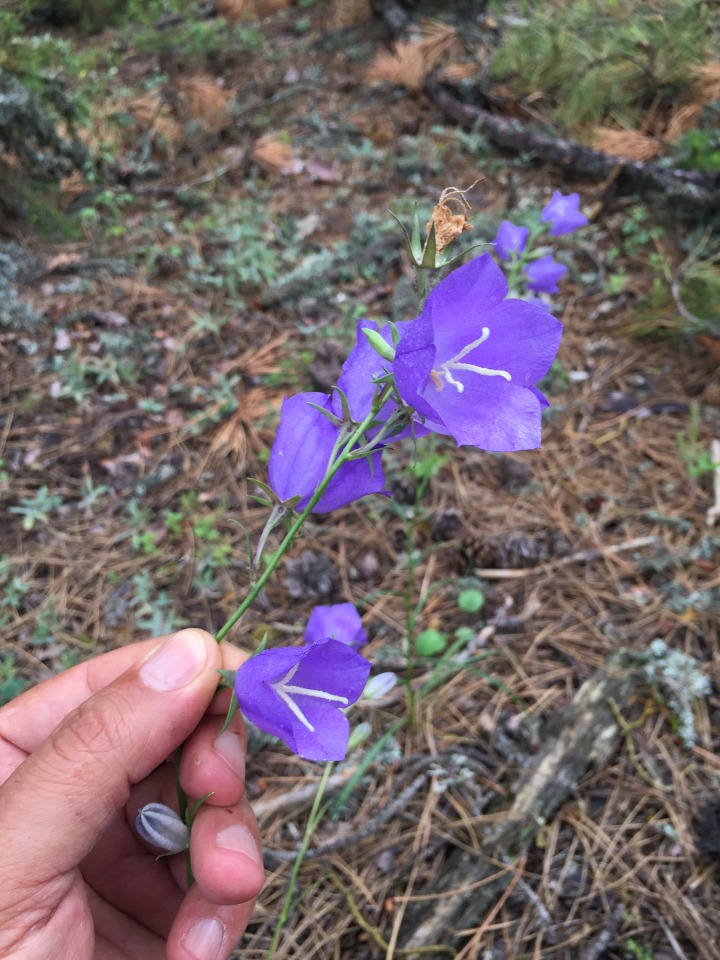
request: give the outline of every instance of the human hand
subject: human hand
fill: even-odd
[[[0,957],[12,960],[226,960],[245,928],[264,878],[257,825],[244,793],[245,732],[239,712],[221,736],[231,691],[215,694],[219,668],[237,669],[246,655],[200,630],[183,630],[176,634],[122,648],[83,663],[35,687],[0,710]],[[183,743],[179,780],[190,804],[213,790],[195,817],[191,837],[191,859],[196,882],[187,891],[185,854],[157,859],[157,851],[139,838],[133,826],[139,809],[153,800],[177,807],[173,753]]]

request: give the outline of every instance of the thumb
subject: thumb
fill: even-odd
[[[187,738],[204,714],[217,688],[220,653],[215,640],[204,631],[187,629],[173,635],[141,661],[67,715],[50,736],[17,769],[0,789],[0,841],[4,860],[26,885],[43,881],[74,868],[89,853],[128,798],[131,786],[145,778]]]

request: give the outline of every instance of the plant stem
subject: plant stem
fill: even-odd
[[[320,809],[323,796],[333,768],[333,763],[328,763],[325,767],[310,812],[301,844],[296,856],[288,883],[288,888],[272,939],[266,955],[266,960],[271,960],[278,945],[282,931],[289,917],[298,876],[304,858],[315,830],[324,812],[324,808]]]
[[[305,521],[324,494],[331,480],[338,471],[350,458],[356,444],[363,436],[392,392],[392,387],[387,385],[380,391],[373,404],[371,410],[346,441],[339,454],[331,462],[323,478],[306,506],[293,523],[277,549],[270,559],[264,571],[258,578],[245,599],[218,632],[215,638],[219,644],[243,615],[257,597],[277,567],[283,555],[293,542]]]

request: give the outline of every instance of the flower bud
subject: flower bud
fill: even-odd
[[[389,344],[386,341],[378,331],[366,327],[361,330],[370,343],[373,349],[384,359],[391,362],[395,359],[395,349]]]
[[[358,748],[368,739],[372,732],[372,727],[370,723],[364,721],[353,728],[350,733],[348,743],[348,753]]]
[[[397,675],[392,672],[384,672],[371,677],[366,684],[362,696],[362,700],[379,700],[385,697],[390,690],[397,684]]]
[[[137,832],[143,840],[169,853],[179,853],[188,848],[190,836],[189,829],[176,812],[169,807],[161,803],[154,802],[146,805],[138,812],[135,824]]]

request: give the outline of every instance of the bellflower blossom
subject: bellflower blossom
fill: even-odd
[[[588,218],[579,210],[580,197],[577,193],[565,195],[556,190],[551,199],[541,212],[541,220],[551,226],[550,233],[552,237],[570,233],[581,227],[586,226],[589,222]]]
[[[301,510],[306,506],[326,472],[330,458],[339,435],[339,428],[311,404],[331,410],[331,398],[323,393],[309,392],[296,395],[283,401],[280,422],[270,454],[268,469],[269,485],[283,503],[300,495],[296,509]],[[384,484],[380,450],[370,455],[370,464],[366,458],[346,462],[333,477],[321,499],[313,509],[314,513],[328,512],[350,503],[368,494],[382,492]]]
[[[370,670],[370,663],[353,649],[338,640],[329,639],[301,647],[288,647],[265,650],[245,662],[235,674],[235,691],[241,712],[260,729],[283,740],[293,752],[309,760],[324,761],[342,760],[345,756],[349,733],[349,724],[343,710],[359,698],[365,686]]]
[[[495,251],[501,260],[508,260],[514,255],[520,255],[525,249],[529,233],[529,228],[515,225],[509,221],[503,220],[500,225],[495,240]]]
[[[553,294],[559,292],[558,282],[567,271],[567,267],[561,264],[548,254],[526,265],[523,269],[527,279],[528,290]]]
[[[352,603],[347,602],[342,604],[316,606],[309,617],[304,637],[305,644],[310,644],[330,638],[346,644],[354,649],[358,649],[369,641],[358,612]]]
[[[562,324],[544,309],[519,299],[505,299],[509,289],[502,271],[486,253],[451,273],[431,291],[420,316],[402,329],[393,366],[396,387],[404,402],[432,421],[439,421],[460,445],[471,445],[497,452],[537,448],[540,444],[541,410],[548,403],[534,385],[548,372],[560,342]]]

